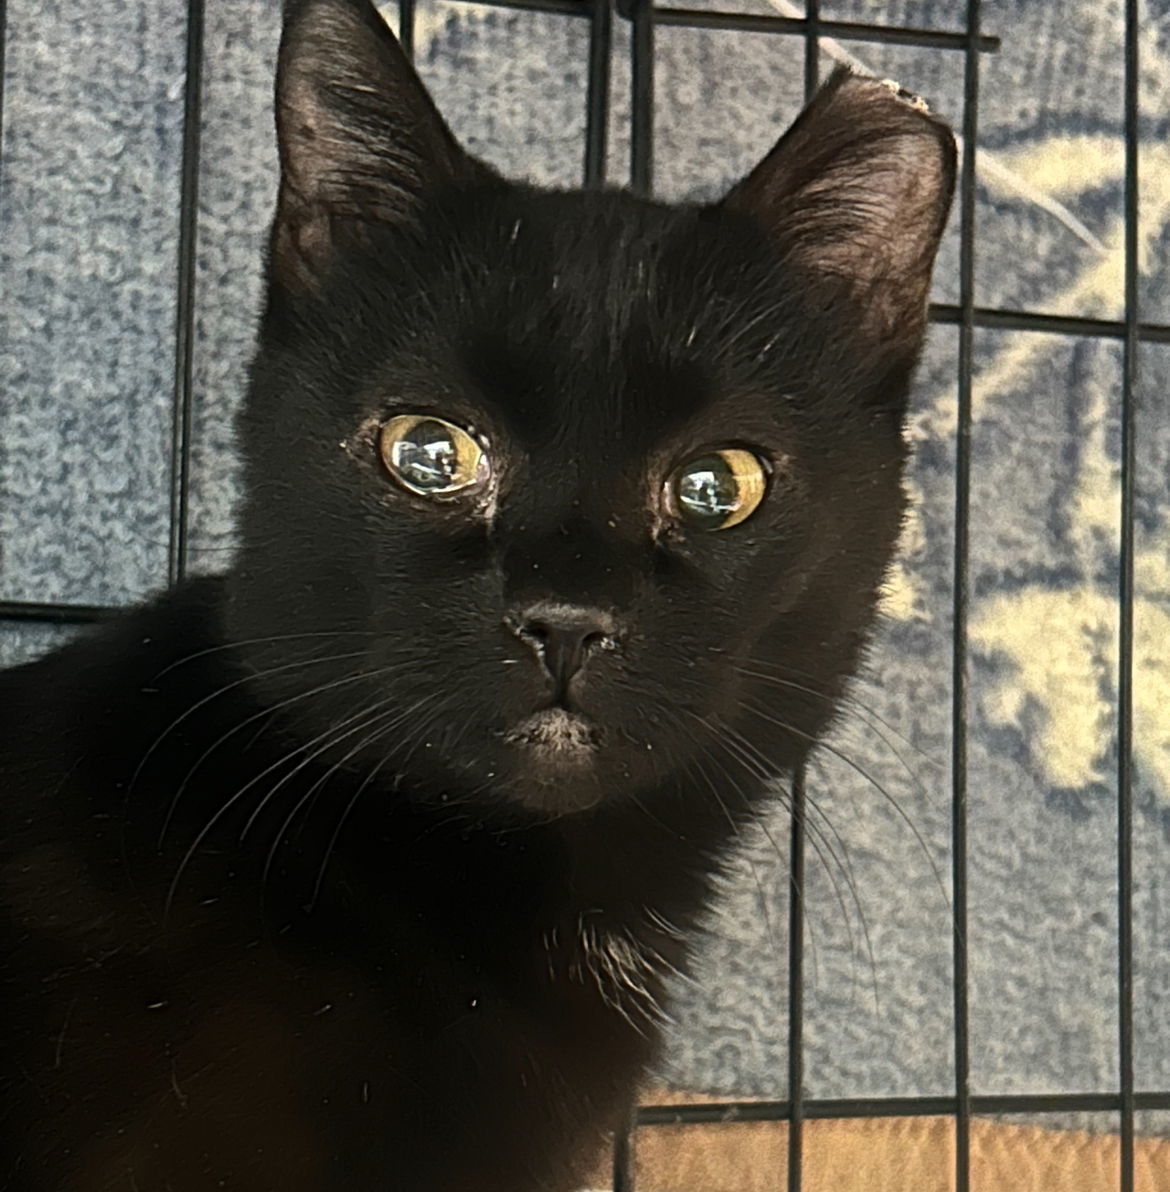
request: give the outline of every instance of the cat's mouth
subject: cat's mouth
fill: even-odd
[[[551,707],[539,711],[523,720],[503,736],[507,743],[528,748],[536,753],[543,762],[566,766],[580,766],[588,763],[599,746],[597,730],[590,720],[578,713],[559,707]]]

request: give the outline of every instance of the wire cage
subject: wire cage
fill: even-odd
[[[949,768],[954,1088],[947,1096],[819,1098],[805,1095],[805,877],[808,830],[805,775],[795,781],[789,840],[787,1098],[676,1105],[643,1105],[615,1140],[613,1192],[632,1192],[637,1139],[645,1132],[698,1123],[786,1122],[787,1166],[773,1184],[796,1192],[811,1184],[804,1153],[807,1121],[837,1118],[946,1117],[953,1121],[953,1187],[959,1192],[972,1188],[971,1127],[975,1115],[1113,1114],[1120,1146],[1116,1187],[1122,1192],[1135,1190],[1135,1113],[1170,1110],[1170,1089],[1140,1091],[1135,1084],[1134,975],[1134,648],[1136,476],[1139,370],[1142,345],[1170,343],[1170,324],[1144,320],[1140,309],[1139,142],[1140,48],[1144,40],[1138,0],[1124,0],[1124,41],[1115,51],[1124,57],[1124,313],[1120,320],[976,305],[976,185],[982,67],[1001,45],[994,29],[986,29],[980,0],[954,5],[960,22],[954,30],[841,20],[822,14],[822,0],[805,0],[803,15],[782,15],[749,6],[657,7],[648,0],[540,0],[485,0],[489,5],[552,14],[588,24],[582,176],[586,185],[604,184],[612,125],[611,78],[616,47],[629,52],[629,186],[640,195],[654,192],[656,35],[666,27],[720,30],[797,40],[803,47],[803,90],[810,95],[822,76],[822,47],[827,39],[847,45],[884,44],[948,52],[962,81],[961,180],[954,218],[958,231],[958,301],[932,305],[931,320],[957,329],[953,576]],[[1114,756],[1116,791],[1116,1087],[1112,1092],[984,1095],[972,1094],[968,939],[969,885],[968,712],[973,356],[977,328],[1114,341],[1121,348],[1121,378],[1116,400],[1121,435],[1116,604],[1118,651]],[[205,27],[204,0],[187,0],[170,439],[167,580],[180,581],[189,569],[192,428],[195,406],[196,275]],[[35,622],[67,626],[100,619],[113,609],[102,604],[0,600],[0,623]],[[417,0],[398,0],[398,30],[408,56],[415,46]],[[0,0],[0,38],[5,30],[8,0]],[[3,127],[3,76],[0,72],[0,131]]]

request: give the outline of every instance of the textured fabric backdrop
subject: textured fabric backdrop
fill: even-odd
[[[976,335],[971,536],[970,928],[972,1085],[978,1093],[1108,1091],[1116,1087],[1116,752],[1120,344],[1115,340],[979,330]],[[182,4],[169,0],[9,0],[0,227],[0,598],[129,603],[165,583],[184,39]],[[806,1078],[811,1096],[946,1094],[953,1090],[949,822],[951,564],[957,334],[934,328],[914,400],[913,512],[873,662],[841,730],[813,767],[810,786],[824,838],[810,855]],[[983,62],[979,129],[977,295],[979,305],[1108,318],[1122,314],[1122,4],[1117,0],[985,0],[983,26],[1004,44]],[[230,556],[235,480],[230,424],[244,385],[258,292],[257,265],[274,195],[271,77],[278,19],[277,0],[208,0],[198,257],[193,532],[195,566],[214,571]],[[1136,1057],[1139,1088],[1170,1088],[1170,412],[1170,344],[1142,349],[1137,481],[1136,728]],[[505,170],[546,183],[573,184],[581,174],[588,24],[581,20],[419,0],[416,57],[443,110],[470,147]],[[787,866],[785,822],[751,836],[713,921],[698,986],[684,988],[665,1078],[676,1087],[723,1095],[785,1096]],[[657,31],[656,189],[662,196],[713,196],[764,152],[800,107],[802,42],[790,37],[666,28]],[[1170,4],[1143,5],[1141,270],[1144,319],[1170,323]],[[962,121],[961,53],[849,44],[861,63],[923,94],[956,125]],[[957,0],[822,0],[822,16],[960,29],[964,5]],[[620,184],[628,167],[628,27],[616,21],[609,179]],[[12,662],[53,645],[62,631],[0,625],[0,658]],[[958,300],[957,220],[940,255],[935,297]],[[787,0],[737,0],[746,11],[799,13]]]

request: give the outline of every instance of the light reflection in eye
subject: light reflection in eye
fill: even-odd
[[[443,497],[456,495],[482,486],[490,476],[490,462],[485,452],[470,434],[453,424],[434,417],[415,415],[402,415],[390,419],[382,428],[379,445],[382,459],[389,472],[402,486],[419,495]]]
[[[742,522],[758,508],[766,492],[768,475],[765,464],[753,452],[729,447],[692,460],[677,470],[671,482],[671,495],[680,517],[701,528],[711,530],[727,529]]]

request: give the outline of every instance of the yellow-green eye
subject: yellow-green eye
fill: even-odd
[[[379,444],[382,460],[394,479],[411,492],[426,496],[444,497],[453,496],[483,485],[490,477],[490,465],[487,455],[473,437],[462,429],[441,419],[423,415],[402,415],[390,419],[382,427]]]
[[[669,482],[672,503],[682,519],[704,529],[717,530],[727,529],[744,521],[758,508],[766,492],[769,471],[764,462],[751,451],[728,447],[689,461],[677,470]]]

